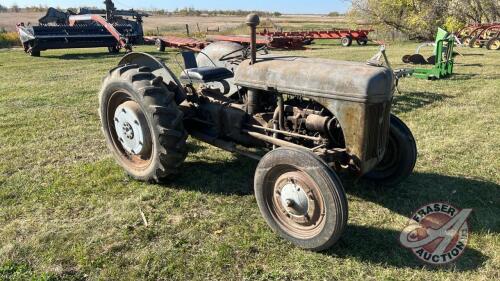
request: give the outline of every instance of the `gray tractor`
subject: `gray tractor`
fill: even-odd
[[[347,224],[348,210],[345,191],[337,172],[347,171],[371,181],[386,185],[397,185],[411,174],[416,161],[417,151],[415,141],[408,127],[390,111],[395,87],[395,75],[389,68],[354,62],[267,54],[256,47],[256,28],[260,19],[255,15],[249,15],[246,20],[251,30],[251,46],[225,42],[213,43],[195,57],[194,53],[182,52],[186,68],[178,79],[164,63],[150,55],[142,53],[128,53],[104,80],[100,94],[100,116],[106,141],[116,160],[130,176],[141,181],[162,182],[182,171],[182,164],[188,153],[186,143],[188,135],[217,147],[258,160],[254,182],[254,191],[260,211],[271,228],[284,238],[303,248],[318,251],[328,248],[340,238]]]

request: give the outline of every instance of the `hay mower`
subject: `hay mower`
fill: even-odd
[[[99,110],[103,132],[108,146],[117,162],[132,178],[149,182],[169,181],[174,176],[188,176],[181,166],[188,153],[186,143],[189,135],[219,148],[258,160],[254,181],[255,196],[260,210],[268,225],[281,236],[300,247],[315,251],[326,249],[338,241],[347,225],[348,204],[343,184],[337,174],[345,171],[382,185],[395,185],[403,181],[412,173],[417,157],[416,143],[409,128],[397,117],[390,112],[395,88],[395,75],[389,68],[362,63],[264,53],[256,47],[256,27],[259,23],[259,17],[252,14],[245,20],[251,31],[249,48],[234,42],[214,42],[196,56],[191,52],[182,52],[186,67],[178,79],[164,63],[149,54],[132,52],[123,57],[117,66],[105,77],[99,96]]]
[[[111,0],[105,0],[106,10],[95,10],[83,8],[76,13],[70,10],[63,12],[53,8],[49,8],[46,15],[39,19],[39,26],[33,26],[23,23],[17,24],[17,30],[25,52],[33,56],[40,56],[41,51],[52,49],[83,48],[100,47],[107,47],[110,53],[117,53],[123,48],[130,51],[132,44],[142,43],[143,37],[142,18],[149,15],[132,10],[117,10]]]

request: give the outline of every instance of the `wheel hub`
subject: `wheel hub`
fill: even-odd
[[[281,190],[280,195],[281,203],[284,208],[290,215],[299,216],[303,216],[307,214],[309,206],[308,199],[307,195],[304,190],[299,184],[290,181],[285,184]]]
[[[124,150],[134,155],[143,155],[149,152],[151,142],[147,123],[144,115],[140,109],[139,105],[134,101],[127,101],[117,107],[114,114],[115,132]]]

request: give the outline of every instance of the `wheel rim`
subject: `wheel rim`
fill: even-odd
[[[308,175],[304,172],[294,167],[283,165],[272,168],[269,174],[269,178],[264,189],[268,191],[265,198],[267,207],[273,217],[280,227],[291,236],[300,239],[309,239],[321,232],[324,227],[326,211],[323,196],[316,182]]]
[[[348,38],[342,38],[341,43],[342,45],[347,46],[349,41]]]
[[[117,91],[111,95],[108,105],[107,120],[109,127],[109,134],[112,140],[113,145],[121,160],[126,164],[136,169],[145,169],[151,163],[152,157],[152,142],[150,129],[145,116],[138,103],[131,99],[130,95],[121,91]]]

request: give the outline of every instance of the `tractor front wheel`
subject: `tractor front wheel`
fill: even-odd
[[[171,175],[176,173],[186,157],[186,144],[187,134],[183,125],[183,114],[175,102],[175,94],[169,90],[160,77],[156,77],[148,68],[128,64],[113,69],[105,79],[99,96],[100,106],[99,110],[103,131],[108,146],[119,165],[123,167],[125,171],[135,179],[151,182],[159,182]]]
[[[254,185],[256,199],[260,210],[264,218],[270,227],[281,236],[299,247],[314,251],[319,251],[329,248],[340,238],[347,224],[348,212],[346,195],[340,180],[335,173],[330,169],[326,163],[313,153],[304,149],[292,148],[279,148],[266,154],[260,161],[256,170]]]
[[[365,178],[375,183],[387,186],[393,186],[398,184],[407,178],[412,173],[416,163],[417,155],[417,149],[415,140],[410,130],[402,120],[391,114],[389,137],[387,141],[387,146],[383,157],[377,167],[364,176]]]

